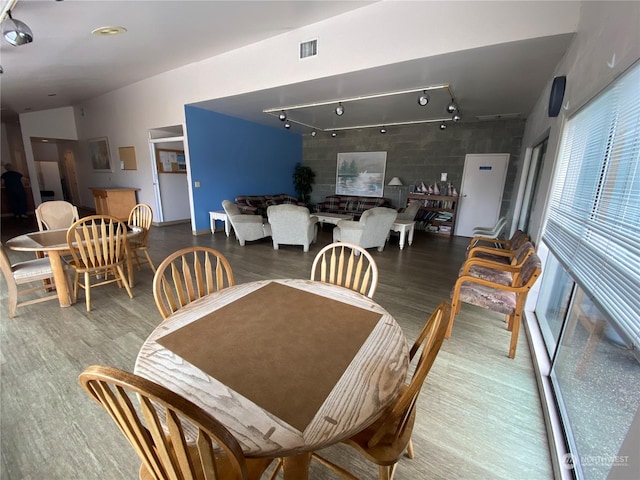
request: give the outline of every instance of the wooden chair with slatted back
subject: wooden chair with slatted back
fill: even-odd
[[[416,360],[414,372],[409,383],[404,386],[398,398],[376,422],[343,442],[352,447],[370,461],[378,465],[379,480],[391,480],[398,462],[406,449],[409,457],[413,459],[413,448],[410,441],[416,414],[416,403],[425,380],[437,356],[445,336],[450,308],[449,302],[442,302],[430,316],[410,351],[410,360]],[[312,457],[344,478],[351,479],[356,478],[343,468],[314,453]]]
[[[378,269],[375,260],[366,249],[357,245],[345,242],[336,242],[328,245],[320,250],[313,261],[310,279],[345,287],[372,298],[377,287],[378,279]]]
[[[141,234],[134,239],[130,240],[129,245],[129,251],[136,264],[139,271],[142,263],[148,263],[152,271],[155,273],[156,269],[152,261],[148,251],[148,239],[153,220],[153,212],[151,208],[148,204],[138,204],[133,207],[130,213],[127,224],[131,227],[138,227],[142,229]],[[141,260],[140,253],[144,254],[145,258]]]
[[[238,442],[222,424],[199,407],[183,397],[153,382],[131,373],[107,366],[91,366],[79,375],[79,382],[89,395],[109,413],[142,461],[139,476],[142,480],[186,479],[205,480],[258,480],[273,460],[269,458],[259,459],[246,459]]]
[[[168,256],[157,268],[153,282],[153,294],[158,309],[164,318],[193,301],[204,296],[235,284],[233,273],[228,260],[217,250],[202,246],[195,246],[182,249]]]
[[[5,278],[8,292],[8,302],[9,318],[15,318],[17,307],[33,304],[57,298],[56,294],[38,297],[18,303],[19,296],[26,295],[42,290],[48,290],[52,288],[53,278],[53,274],[50,262],[48,258],[34,259],[16,263],[12,265],[3,245],[0,244],[0,268]],[[19,286],[42,280],[49,280],[50,283],[33,286],[26,288],[19,288]]]
[[[91,288],[117,282],[119,286],[124,286],[129,297],[133,297],[127,278],[124,272],[124,264],[126,259],[127,241],[127,229],[125,223],[114,217],[102,215],[95,215],[84,217],[73,224],[67,232],[67,242],[73,259],[67,264],[74,270],[74,295],[76,299],[79,288],[83,288],[85,292],[87,312],[91,310]],[[92,285],[92,279],[97,280]]]

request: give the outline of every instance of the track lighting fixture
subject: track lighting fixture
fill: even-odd
[[[278,117],[280,121],[285,121],[287,118],[286,114],[283,109],[283,111],[279,114],[279,117]]]
[[[453,100],[448,104],[447,108],[447,112],[449,113],[453,113],[457,111],[457,107]]]
[[[454,121],[456,123],[460,122],[461,118],[461,116],[457,113],[452,116],[452,121]]]
[[[422,95],[418,98],[418,104],[421,106],[426,106],[429,102],[429,97],[426,93],[426,91],[424,91]]]
[[[443,130],[445,130],[447,127],[446,123],[443,121],[440,125],[440,129]]]
[[[286,129],[290,129],[291,128],[291,124],[289,122],[285,122],[284,124],[284,128]]]
[[[14,46],[18,46],[33,42],[33,34],[30,28],[22,21],[13,19],[10,9],[7,13],[8,19],[5,19],[2,25],[3,35],[7,42]]]
[[[336,115],[341,116],[344,114],[344,108],[341,102],[340,101],[338,105],[335,109],[335,111]]]
[[[316,137],[317,133],[316,129],[315,131],[314,129],[311,133],[312,138],[313,137]]]
[[[334,130],[331,134],[331,136],[335,138],[337,135],[337,134]]]
[[[385,127],[381,127],[383,128],[380,128],[380,133],[383,134],[387,133],[387,131]]]

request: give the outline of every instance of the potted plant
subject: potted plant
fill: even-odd
[[[300,163],[297,163],[292,176],[296,193],[299,199],[307,205],[310,203],[310,195],[312,191],[312,184],[314,183],[315,173],[310,167],[301,165]]]

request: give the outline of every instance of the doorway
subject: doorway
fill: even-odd
[[[466,154],[461,189],[456,221],[455,235],[459,236],[472,237],[474,227],[492,227],[499,218],[505,181],[510,154]]]

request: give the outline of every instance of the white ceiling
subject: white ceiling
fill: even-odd
[[[16,112],[35,111],[77,104],[104,93],[171,69],[208,58],[373,3],[363,1],[169,1],[19,0],[13,10],[13,16],[29,25],[34,34],[34,43],[13,48],[3,39],[0,43],[0,63],[5,71],[0,77],[2,117],[5,122]],[[198,105],[222,113],[273,126],[283,126],[276,116],[265,114],[262,110],[318,102],[324,102],[444,84],[450,85],[464,121],[476,120],[478,116],[516,114],[526,118],[569,45],[572,34],[545,37],[447,54],[256,92],[204,102]],[[326,130],[361,125],[372,125],[438,119],[449,116],[443,110],[450,97],[446,89],[430,91],[431,101],[427,107],[417,106],[418,93],[393,96],[391,102],[380,99],[344,103],[346,114],[340,117],[333,114],[334,104],[288,111],[289,119]],[[125,26],[129,32],[118,37],[102,38],[90,34],[91,30],[106,25]],[[293,123],[293,130],[308,132],[309,128]]]

